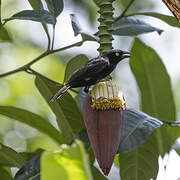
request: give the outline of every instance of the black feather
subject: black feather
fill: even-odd
[[[130,54],[127,52],[119,50],[113,50],[108,52],[101,57],[94,58],[90,60],[83,66],[73,74],[65,86],[58,91],[51,99],[51,101],[53,101],[58,98],[66,91],[71,88],[81,87],[85,86],[86,87],[88,87],[96,83],[100,80],[104,78],[112,72],[116,67],[119,62],[123,59],[127,57],[130,57]],[[88,88],[86,88],[87,91]]]

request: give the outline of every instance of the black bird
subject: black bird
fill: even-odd
[[[73,88],[81,87],[85,86],[85,92],[88,92],[89,86],[90,86],[96,83],[100,80],[104,78],[112,72],[116,67],[119,62],[125,58],[130,57],[130,54],[131,53],[120,50],[111,50],[103,55],[102,57],[97,57],[90,60],[78,70],[73,74],[65,86],[60,89],[51,99],[50,101],[54,101],[56,99],[60,98],[62,94],[68,90],[68,89]]]

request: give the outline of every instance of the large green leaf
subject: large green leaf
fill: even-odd
[[[53,140],[45,136],[34,136],[36,137],[29,138],[26,140],[27,146],[28,151],[33,152],[31,151],[35,151],[40,148],[46,150],[53,150],[58,148],[59,146],[58,144],[53,141],[51,141]]]
[[[43,5],[41,1],[42,0],[28,0],[29,3],[33,9],[43,9]]]
[[[31,6],[34,10],[43,9],[44,9],[43,5],[41,1],[42,0],[28,0]],[[43,23],[41,23],[46,34],[50,42],[50,36],[48,30],[47,24]]]
[[[159,120],[148,115],[140,111],[130,108],[126,108],[125,113],[125,118],[124,123],[123,132],[120,143],[118,151],[120,153],[129,152],[135,149],[146,142],[149,138],[151,134],[155,129],[160,127],[163,124]]]
[[[53,152],[48,152],[48,151],[43,153],[41,159],[41,179],[44,180],[51,180],[49,179],[57,180],[61,179],[66,180],[74,179],[81,180],[91,180],[93,179],[91,173],[89,165],[88,155],[86,153],[81,142],[80,141],[76,141],[72,146],[69,146],[65,145],[60,148],[59,151]]]
[[[135,150],[134,151],[122,154],[119,154],[120,173],[121,179],[122,180],[132,179],[135,180],[145,180],[156,179],[157,174],[158,170],[158,158],[159,156],[158,149],[156,141],[154,141],[155,136],[154,134],[158,131],[156,130],[154,131],[150,139],[144,144]]]
[[[26,160],[24,161],[29,161],[30,160],[34,157],[41,154],[44,150],[39,148],[39,149],[34,150],[36,151],[30,152],[19,152],[19,154]],[[29,150],[29,149],[28,148],[28,150]]]
[[[24,164],[25,160],[21,155],[9,147],[6,146],[2,144],[0,144],[0,166],[4,166],[17,167],[19,168]]]
[[[18,153],[21,154],[26,160],[26,161],[20,169],[19,169],[14,178],[14,180],[25,180],[29,179],[34,180],[40,180],[40,158],[42,151],[41,149],[40,149],[36,151],[31,153],[24,152],[22,153]]]
[[[83,41],[98,41],[99,38],[96,36],[82,29],[77,17],[76,16],[75,14],[70,14],[71,21],[73,30],[74,31],[74,35],[77,36],[79,33],[82,37]]]
[[[155,31],[159,33],[157,34],[160,34],[164,31],[160,29],[150,25],[141,20],[137,19],[133,17],[124,17],[118,20],[119,21],[114,22],[113,27],[113,35],[126,36],[135,36],[141,34],[153,32]]]
[[[88,58],[84,55],[79,55],[77,56],[72,58],[67,64],[64,78],[64,82],[67,82],[73,73],[85,64],[88,60]]]
[[[8,170],[4,167],[0,166],[0,178],[3,180],[13,180],[12,176]]]
[[[11,17],[7,19],[3,19],[5,20],[5,22],[16,19],[23,20],[30,20],[40,22],[47,24],[51,24],[55,25],[56,23],[56,19],[52,14],[45,10],[41,9],[37,10],[24,10],[16,14],[15,14]]]
[[[64,5],[63,0],[45,0],[47,4],[49,11],[56,17],[63,11]]]
[[[171,16],[158,13],[152,12],[143,12],[141,13],[136,13],[126,15],[128,16],[132,16],[139,15],[150,16],[156,18],[157,18],[163,21],[171,26],[180,28],[180,25],[178,21],[177,21],[175,17]]]
[[[26,162],[25,163],[18,171],[15,175],[14,180],[40,180],[40,155],[38,155],[34,157],[30,160]]]
[[[90,147],[90,142],[88,136],[86,128],[84,128],[84,130],[83,128],[79,134],[78,133],[77,139],[81,140],[83,143],[86,150],[89,151],[91,146]]]
[[[12,41],[11,37],[10,37],[8,32],[5,28],[0,25],[0,42],[11,42]]]
[[[161,120],[169,120],[176,121],[176,114],[175,107],[171,85],[170,79],[166,69],[162,62],[160,58],[153,49],[147,46],[142,42],[140,40],[136,39],[132,48],[131,58],[130,62],[131,68],[136,78],[139,87],[141,92],[142,110],[146,113]],[[174,128],[165,125],[157,131],[156,136],[157,145],[159,149],[160,154],[163,155],[170,150],[172,145],[176,139],[180,135],[179,131],[175,131],[179,128],[178,127]]]
[[[146,45],[138,39],[136,38],[133,45],[131,53],[131,57],[130,62],[131,68],[135,76],[141,92],[141,102],[142,110],[146,113],[150,115],[159,119],[166,120],[170,120],[175,121],[175,108],[172,93],[170,81],[167,71],[161,60],[154,50]],[[129,153],[120,154],[120,163],[121,175],[122,179],[134,179],[141,180],[153,178],[156,178],[158,169],[158,156],[163,155],[170,150],[175,140],[179,135],[178,131],[174,132],[175,130],[168,126],[163,125],[161,128],[157,129],[146,143],[138,148],[134,151]]]
[[[57,142],[58,144],[62,144],[64,141],[62,136],[60,132],[50,124],[47,120],[36,114],[26,110],[14,107],[6,106],[0,106],[0,114],[16,120],[20,122],[22,122],[32,127],[37,129],[41,132],[47,135]]]
[[[61,85],[58,86],[57,83],[51,81],[41,76],[37,76],[35,82],[36,86],[52,110],[55,114],[57,119],[57,122],[63,134],[66,141],[66,143],[71,143],[73,139],[74,139],[76,134],[80,132],[80,131],[84,126],[84,124],[82,116],[78,107],[76,103],[72,97],[69,93],[65,93],[60,99],[53,102],[50,102],[51,97],[63,86]]]
[[[94,180],[106,180],[108,179],[104,176],[103,175],[96,167],[92,166],[91,168],[92,174]]]
[[[138,39],[136,38],[133,45],[131,53],[130,65],[133,72],[136,78],[139,87],[141,92],[142,110],[146,113],[150,115],[159,119],[166,120],[170,120],[175,121],[176,114],[175,111],[175,107],[172,92],[170,79],[165,67],[162,62],[160,58],[155,52],[153,49],[147,46],[142,42]]]

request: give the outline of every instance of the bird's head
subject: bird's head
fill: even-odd
[[[125,51],[115,49],[113,50],[112,50],[104,54],[103,57],[108,57],[110,62],[111,63],[115,63],[115,64],[119,62],[125,58],[126,58],[130,57],[130,53]]]

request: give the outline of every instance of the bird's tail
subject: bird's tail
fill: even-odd
[[[52,102],[56,99],[60,98],[62,95],[62,94],[66,92],[70,87],[69,85],[66,85],[60,89],[50,100]]]

